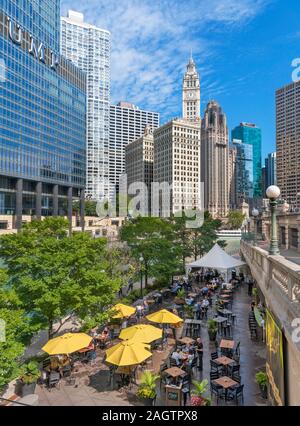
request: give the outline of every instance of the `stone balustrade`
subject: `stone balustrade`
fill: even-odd
[[[294,263],[279,255],[273,256],[263,249],[245,241],[241,241],[241,253],[248,266],[267,307],[271,311],[283,333],[285,340],[285,367],[286,385],[289,405],[300,405],[300,332],[295,329],[294,323],[300,324],[300,265]]]

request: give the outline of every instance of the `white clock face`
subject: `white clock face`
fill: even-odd
[[[193,92],[189,92],[188,95],[188,96],[190,99],[194,98],[194,93]]]

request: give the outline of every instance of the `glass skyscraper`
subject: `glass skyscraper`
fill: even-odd
[[[253,198],[262,198],[262,171],[261,150],[262,140],[261,129],[254,124],[248,123],[242,123],[238,126],[232,130],[232,140],[236,139],[242,141],[243,144],[252,145],[253,165]]]
[[[232,139],[232,146],[236,149],[235,166],[235,182],[236,196],[238,204],[240,204],[244,198],[247,201],[253,198],[254,177],[253,172],[253,149],[252,145],[243,143],[242,141],[237,139]]]
[[[61,53],[87,74],[87,164],[86,187],[86,197],[95,200],[102,199],[109,196],[110,189],[109,170],[109,122],[110,100],[110,34],[107,30],[100,29],[84,22],[84,15],[73,11],[69,11],[68,17],[61,17]]]
[[[86,134],[85,110],[86,106],[86,77],[78,68],[59,55],[60,31],[60,0],[36,0],[28,1],[0,0],[0,57],[5,77],[0,80],[0,215],[13,215],[13,227],[20,228],[22,224],[22,215],[38,217],[50,215],[68,215],[70,221],[72,216],[72,198],[81,198],[81,212],[83,216],[83,191],[85,186]]]

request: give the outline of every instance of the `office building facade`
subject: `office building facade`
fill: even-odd
[[[234,139],[232,141],[232,145],[236,150],[236,174],[235,172],[236,191],[237,205],[240,205],[244,199],[248,204],[253,199],[254,193],[254,186],[253,163],[253,146],[249,144],[245,144],[242,140]]]
[[[242,141],[243,144],[251,145],[253,154],[253,198],[258,199],[262,197],[261,180],[262,180],[261,171],[262,167],[261,154],[262,138],[261,129],[254,124],[242,122],[240,125],[233,129],[231,134],[232,140],[236,139]]]
[[[277,185],[277,156],[276,152],[272,152],[274,153],[269,153],[266,159],[265,159],[266,179],[266,186]]]
[[[128,144],[143,136],[146,126],[153,130],[159,127],[160,118],[159,113],[138,109],[138,107],[128,102],[121,102],[116,105],[110,105],[110,126],[109,149],[109,180],[112,188],[118,192],[119,188],[119,178],[125,171],[125,149]]]
[[[204,116],[202,120],[201,143],[201,179],[204,184],[204,201],[205,209],[209,211],[213,217],[226,217],[229,210],[229,183],[228,162],[229,158],[228,149],[228,129],[226,116],[217,102],[211,100],[207,105]]]
[[[85,140],[86,134],[85,113],[86,103],[85,99],[86,83],[85,75],[76,67],[59,54],[60,12],[60,1],[51,0],[18,2],[3,0],[0,7],[0,55],[5,66],[5,78],[0,84],[0,215],[13,215],[13,226],[18,229],[22,226],[23,215],[40,219],[43,216],[68,215],[71,224],[73,199],[81,199],[81,214],[84,215],[85,163],[86,159]],[[0,227],[5,228],[4,219]]]
[[[84,15],[73,11],[69,11],[68,17],[61,17],[61,51],[62,55],[72,62],[87,74],[87,137],[86,141],[87,153],[86,176],[86,197],[90,199],[97,200],[102,199],[109,195],[110,188],[109,175],[109,118],[110,96],[110,33],[107,31],[84,22]]]
[[[286,200],[289,204],[298,208],[300,207],[300,154],[300,81],[285,86],[276,91],[276,134],[277,168],[277,184],[281,191],[281,195],[282,199]]]
[[[150,213],[151,209],[151,185],[153,181],[153,171],[154,149],[153,129],[149,126],[146,126],[143,136],[128,144],[125,148],[125,159],[128,190],[133,184],[146,184],[146,191],[143,203],[144,212]],[[129,189],[129,196],[135,194],[135,189],[133,188],[134,194],[131,194]]]
[[[191,122],[185,119],[176,119],[162,126],[158,129],[154,130],[154,162],[153,179],[155,183],[166,183],[170,189],[169,202],[162,207],[162,202],[153,197],[154,207],[159,209],[160,214],[167,215],[168,211],[175,213],[184,210],[196,209],[201,209],[200,164],[200,147],[201,127],[196,123]]]

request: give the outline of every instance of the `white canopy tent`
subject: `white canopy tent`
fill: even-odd
[[[228,281],[228,274],[229,270],[230,270],[244,266],[246,263],[233,257],[228,254],[216,243],[215,246],[204,256],[191,264],[187,265],[187,274],[194,269],[207,268],[218,270],[223,272],[226,271],[226,277]]]

